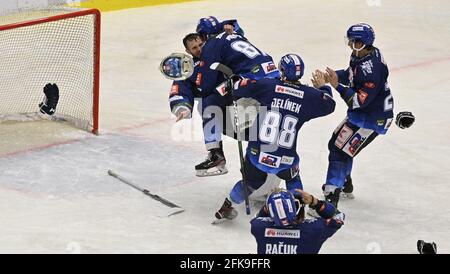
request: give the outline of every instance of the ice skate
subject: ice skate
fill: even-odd
[[[353,192],[353,188],[352,179],[350,175],[349,174],[346,178],[345,185],[344,183],[344,188],[343,188],[341,193],[340,194],[340,198],[343,199],[354,199],[355,197],[352,192]]]
[[[337,210],[338,206],[339,199],[340,197],[341,189],[337,188],[333,191],[335,192],[324,193],[325,195],[325,201],[329,202],[329,203],[333,204],[333,205]]]
[[[238,213],[237,211],[232,205],[231,201],[227,198],[226,198],[223,204],[219,210],[215,213],[215,217],[216,219],[211,223],[213,224],[217,224],[221,223],[226,220],[231,220],[237,217]]]
[[[196,176],[200,177],[213,176],[222,175],[228,173],[228,171],[225,165],[226,164],[226,160],[224,156],[223,152],[221,149],[217,148],[218,149],[213,149],[209,151],[208,156],[205,161],[195,166],[196,174]]]

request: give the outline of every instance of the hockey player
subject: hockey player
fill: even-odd
[[[304,123],[312,119],[328,115],[334,111],[335,103],[332,97],[331,88],[325,85],[325,76],[320,71],[313,75],[313,83],[316,89],[299,83],[304,71],[304,64],[300,56],[293,54],[287,54],[281,58],[278,66],[281,72],[281,78],[265,78],[257,81],[255,80],[243,79],[228,85],[232,92],[234,100],[238,100],[242,98],[252,98],[262,104],[257,119],[249,131],[258,136],[252,136],[248,144],[245,159],[243,172],[248,186],[248,193],[252,193],[264,184],[269,174],[274,175],[285,181],[288,189],[303,189],[299,173],[299,157],[296,151],[298,132]],[[242,181],[238,181],[235,185],[219,210],[215,215],[218,220],[236,218],[237,212],[233,207],[233,203],[238,204],[243,203],[245,190]],[[233,78],[228,82],[233,82]]]
[[[206,99],[212,94],[205,92],[200,92],[195,85],[200,59],[201,50],[204,43],[203,36],[197,33],[192,33],[185,36],[183,40],[183,44],[187,53],[191,55],[193,59],[193,75],[186,79],[173,81],[169,98],[169,102],[171,111],[176,117],[176,122],[192,117],[192,110],[195,98],[202,98],[208,101],[212,99]],[[218,157],[214,155],[223,155],[222,145],[220,141],[219,148],[208,148],[208,142],[206,142],[208,151],[210,149],[208,160],[200,164],[195,167],[197,176],[206,176],[219,175],[227,173],[227,169],[225,165],[225,161],[224,157]],[[169,67],[167,74],[172,77],[181,69],[180,64],[176,63]],[[233,28],[226,24],[228,31],[232,31]],[[210,139],[205,131],[205,140]],[[203,168],[206,166],[210,166],[207,168]]]
[[[255,218],[251,220],[251,233],[255,237],[257,244],[257,250],[258,254],[317,254],[326,240],[331,237],[342,227],[345,215],[336,210],[332,204],[325,201],[318,200],[307,192],[298,189],[293,192],[282,189],[275,189],[268,197],[266,204]],[[316,219],[304,220],[304,208],[305,204],[314,209],[320,217]]]
[[[192,56],[194,65],[192,76],[187,79],[173,82],[169,98],[170,106],[172,113],[177,117],[175,122],[192,117],[192,110],[195,98],[201,98],[206,104],[202,103],[199,109],[201,115],[204,120],[202,125],[206,126],[211,119],[210,117],[204,118],[203,114],[206,107],[212,105],[228,105],[232,102],[231,97],[219,98],[215,95],[211,97],[212,92],[205,91],[201,92],[197,89],[196,85],[197,73],[200,62],[200,54],[205,41],[204,36],[198,33],[190,33],[183,40],[183,44],[188,54]],[[204,135],[206,147],[209,152],[207,159],[203,162],[195,166],[196,175],[201,177],[206,176],[222,175],[228,172],[224,155],[221,141],[212,145],[210,144],[211,134],[209,130],[204,130]],[[244,32],[235,19],[222,21],[214,30],[219,32],[224,31],[229,34],[237,33],[243,36]],[[173,64],[165,74],[172,77],[172,74],[181,69],[179,64]],[[227,128],[222,128],[223,132],[227,132]],[[222,82],[224,78],[219,78],[218,81]],[[227,116],[222,115],[223,121]],[[221,122],[226,125],[226,120]],[[223,106],[220,111],[224,110]]]
[[[379,49],[373,46],[375,38],[374,30],[367,24],[357,24],[350,27],[347,32],[348,44],[352,51],[350,65],[347,69],[335,71],[327,67],[327,80],[338,92],[348,106],[347,116],[341,124],[334,131],[328,145],[329,151],[329,162],[326,180],[323,189],[326,200],[333,203],[336,208],[341,194],[352,199],[353,186],[351,176],[353,158],[379,135],[385,135],[393,119],[393,100],[387,80],[389,73],[388,68]]]
[[[183,39],[183,43],[187,53],[192,56],[194,65],[192,76],[184,80],[177,80],[173,81],[169,97],[170,108],[173,114],[177,117],[176,122],[177,122],[183,119],[190,118],[192,114],[192,110],[194,102],[194,98],[200,97],[199,91],[196,89],[195,82],[196,72],[198,69],[199,59],[202,46],[204,42],[201,37],[201,36],[195,33],[187,34]],[[174,74],[179,70],[178,64],[174,64],[170,69],[169,73]]]
[[[203,122],[205,141],[207,148],[210,152],[207,159],[202,163],[196,166],[196,171],[202,171],[209,172],[210,169],[221,169],[226,162],[221,145],[222,141],[223,123],[224,119],[227,115],[227,106],[232,105],[233,101],[230,94],[219,94],[215,91],[218,83],[224,80],[222,73],[210,68],[213,63],[218,62],[228,66],[234,73],[250,79],[260,79],[264,77],[279,77],[279,72],[273,62],[272,58],[252,45],[246,38],[242,36],[243,32],[236,21],[234,25],[237,31],[231,34],[223,30],[223,23],[219,22],[216,17],[210,16],[205,18],[200,19],[197,28],[197,32],[203,36],[206,41],[202,49],[199,68],[197,73],[196,82],[196,86],[202,93],[211,94],[207,98],[203,97],[202,104]],[[221,93],[223,85],[216,89]]]

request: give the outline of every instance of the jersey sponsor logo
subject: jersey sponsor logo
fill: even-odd
[[[362,137],[358,132],[348,144],[346,148],[346,152],[353,156],[355,155],[359,148],[365,140],[367,138]]]
[[[276,84],[275,91],[276,93],[280,93],[290,95],[299,98],[303,98],[304,94],[304,92],[300,90],[295,89],[288,87],[277,85]]]
[[[198,73],[197,76],[196,81],[196,85],[199,86],[201,85],[202,77],[202,73]]]
[[[375,83],[371,82],[368,82],[364,83],[364,86],[368,88],[372,89],[376,87]]]
[[[280,229],[270,228],[266,228],[265,231],[265,237],[272,238],[270,237],[279,238],[290,238],[299,239],[300,237],[300,231],[298,228],[297,230],[293,229]]]
[[[294,161],[294,157],[284,156],[282,156],[281,160],[281,164],[283,164],[292,165]]]
[[[185,99],[183,98],[185,97],[177,95],[172,97],[169,99],[169,102],[173,102],[173,101]]]
[[[353,130],[346,125],[344,125],[340,131],[336,139],[335,144],[339,149],[343,149],[342,148],[353,134]]]
[[[251,149],[250,147],[250,153],[254,155],[257,155],[259,153],[259,149],[257,148],[252,147]]]
[[[357,92],[359,101],[362,103],[360,104],[364,104],[364,103],[368,96],[368,93],[367,93],[362,90],[358,90]]]
[[[172,85],[170,93],[170,96],[177,95],[179,91],[179,85],[177,84],[173,84],[175,85]]]
[[[222,96],[225,96],[227,94],[226,89],[226,82],[224,82],[222,83],[216,87],[217,92]]]
[[[282,243],[284,242],[280,242],[277,244],[266,243],[266,247],[265,254],[298,254],[297,249],[298,248],[297,245],[287,244]]]
[[[369,129],[360,128],[354,135],[351,139],[345,146],[343,150],[344,152],[353,157],[358,151],[361,146],[366,140],[373,132],[373,130]]]
[[[277,68],[273,62],[272,61],[268,61],[270,62],[262,63],[261,66],[263,69],[265,73],[266,74],[267,74],[275,70],[277,70]]]
[[[282,158],[277,156],[268,154],[263,152],[261,152],[259,158],[259,163],[270,167],[277,168],[280,166],[281,159]]]
[[[252,73],[255,74],[260,71],[260,65],[255,65],[257,66],[254,66],[251,70]]]
[[[377,125],[379,126],[383,126],[385,122],[385,120],[384,119],[380,119],[376,121]]]

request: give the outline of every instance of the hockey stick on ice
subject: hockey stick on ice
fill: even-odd
[[[239,138],[239,126],[237,108],[237,102],[233,100],[234,106],[234,120],[236,129],[238,145],[239,154],[242,177],[242,180],[244,191],[245,202],[246,212],[247,215],[250,215],[250,211],[249,196],[248,191],[247,182],[244,170],[244,157],[243,153],[242,142]],[[225,65],[217,62],[214,63],[210,65],[210,69],[222,72],[226,77],[227,78],[229,78],[233,73],[231,69]]]
[[[183,212],[185,210],[184,209],[177,205],[155,194],[153,194],[148,190],[140,187],[132,183],[126,179],[122,177],[113,171],[112,170],[108,170],[108,174],[113,177],[130,186],[142,192],[146,195],[151,197],[152,199],[156,200],[169,207],[173,208],[177,208],[181,209],[169,215],[169,216],[172,215]]]

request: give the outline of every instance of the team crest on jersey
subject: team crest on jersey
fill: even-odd
[[[261,152],[259,158],[259,163],[270,167],[277,168],[280,166],[281,159],[282,158],[277,156],[268,154],[263,152]]]
[[[265,237],[272,238],[270,237],[283,238],[288,238],[299,239],[300,237],[300,230],[279,229],[270,228],[266,228],[265,231]]]
[[[175,85],[172,85],[170,94],[171,96],[176,95],[178,94],[179,90],[179,85],[177,84],[173,84]]]
[[[304,94],[304,92],[303,91],[288,87],[277,85],[276,84],[275,91],[276,93],[280,93],[289,95],[300,98],[303,98]]]
[[[365,76],[368,74],[372,74],[372,70],[373,66],[372,60],[367,60],[369,61],[366,61],[361,64],[361,68]]]

